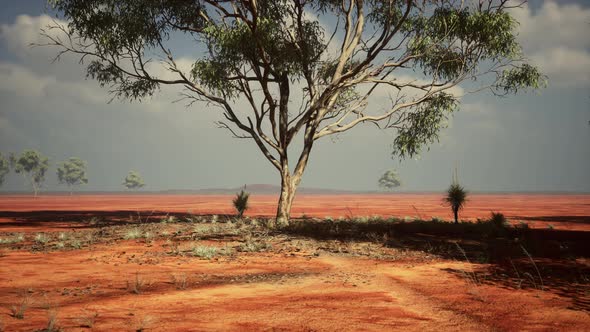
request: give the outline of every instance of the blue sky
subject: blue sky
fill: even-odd
[[[440,143],[434,144],[417,159],[400,161],[391,158],[391,145],[396,132],[376,130],[370,126],[356,128],[333,139],[328,138],[318,141],[303,179],[302,186],[360,190],[377,190],[377,178],[388,168],[397,168],[403,184],[399,191],[442,190],[450,183],[453,168],[458,164],[460,181],[471,191],[567,191],[590,192],[590,38],[587,33],[590,22],[590,6],[588,1],[533,1],[513,14],[520,21],[519,38],[527,56],[549,77],[549,87],[540,91],[501,99],[485,94],[470,95],[463,98],[460,112],[456,113],[442,134]],[[47,176],[46,189],[59,190],[54,164],[71,156],[81,157],[89,162],[89,182],[85,190],[120,190],[123,176],[132,168],[142,173],[147,184],[146,190],[184,189],[214,187],[236,187],[246,183],[279,183],[278,173],[263,157],[251,141],[233,139],[226,131],[217,128],[213,121],[221,119],[221,115],[203,104],[187,108],[181,103],[174,103],[180,91],[168,90],[141,104],[116,101],[108,104],[109,96],[97,83],[85,79],[83,68],[71,57],[56,63],[50,62],[56,50],[28,47],[31,42],[39,41],[39,29],[49,23],[44,1],[3,1],[0,16],[0,153],[15,152],[30,148],[37,149],[49,157],[53,165]],[[26,190],[21,178],[11,173],[0,190]]]

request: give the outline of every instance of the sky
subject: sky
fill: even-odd
[[[397,169],[403,185],[397,191],[442,191],[450,184],[454,167],[458,168],[459,180],[471,192],[498,192],[551,191],[590,192],[590,33],[590,1],[545,1],[535,0],[512,13],[520,23],[518,38],[528,58],[548,76],[548,88],[499,99],[486,93],[462,97],[460,109],[441,133],[440,142],[433,144],[416,159],[392,159],[391,154],[395,131],[381,131],[370,125],[358,127],[338,136],[319,140],[315,146],[301,186],[349,190],[376,190],[379,176],[389,169]],[[122,190],[122,180],[129,170],[140,171],[147,185],[145,190],[232,188],[252,183],[279,184],[279,175],[250,140],[232,138],[227,131],[217,128],[214,122],[223,118],[217,110],[201,104],[188,107],[177,101],[180,90],[167,89],[142,103],[132,103],[110,99],[108,92],[93,81],[85,78],[84,68],[73,57],[66,57],[57,62],[51,62],[57,50],[49,48],[30,48],[30,43],[41,42],[40,29],[52,22],[43,0],[1,1],[0,6],[0,151],[4,154],[35,148],[50,158],[51,167],[47,174],[45,190],[64,190],[57,182],[56,164],[72,156],[87,160],[89,182],[83,190]],[[18,174],[10,173],[0,191],[28,190],[26,184]],[[188,48],[189,41],[177,41]]]

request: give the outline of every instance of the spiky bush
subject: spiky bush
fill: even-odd
[[[491,212],[491,215],[490,222],[499,227],[504,227],[507,223],[507,218],[500,212]]]
[[[458,213],[464,206],[466,202],[467,195],[467,191],[465,191],[463,187],[456,182],[454,182],[448,187],[447,194],[444,200],[451,208],[454,216],[455,223],[458,223]]]
[[[248,203],[249,197],[250,194],[246,192],[242,189],[239,194],[238,192],[233,200],[233,203],[234,207],[238,213],[238,218],[242,218],[244,213],[249,207]]]

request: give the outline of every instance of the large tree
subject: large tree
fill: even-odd
[[[40,188],[45,180],[45,174],[49,167],[49,159],[35,150],[25,150],[18,156],[12,153],[10,156],[10,165],[17,174],[22,174],[25,179],[30,182],[33,189],[34,195],[36,197]]]
[[[457,109],[460,96],[453,92],[462,82],[471,81],[465,88],[472,92],[488,90],[496,94],[506,94],[542,84],[543,77],[536,68],[526,63],[515,35],[516,22],[509,12],[513,2],[502,0],[238,0],[50,0],[67,24],[58,23],[43,32],[51,44],[60,48],[59,56],[66,53],[78,54],[86,65],[87,75],[108,87],[115,97],[137,101],[152,95],[163,85],[175,85],[186,88],[182,93],[189,103],[202,102],[219,108],[224,119],[218,123],[237,137],[251,139],[279,173],[282,187],[277,210],[277,223],[288,223],[291,206],[314,144],[318,139],[343,132],[365,123],[398,130],[393,143],[395,156],[406,157],[419,153],[420,148],[435,141],[448,115]],[[194,42],[192,66],[188,71],[181,64],[174,39]],[[186,41],[181,48],[186,52]]]
[[[87,162],[79,158],[75,157],[72,157],[60,164],[57,170],[58,179],[60,183],[67,185],[71,196],[72,194],[72,187],[76,185],[86,184],[88,183],[88,179],[86,174]]]

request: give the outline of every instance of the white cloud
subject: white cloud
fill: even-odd
[[[12,63],[4,62],[0,62],[0,90],[12,93],[16,96],[27,98],[58,99],[66,99],[85,104],[104,104],[108,97],[104,89],[99,89],[95,82],[79,79],[78,81],[60,80],[55,76],[37,73],[27,67]]]
[[[11,51],[16,55],[20,57],[35,55],[39,54],[40,50],[44,50],[43,48],[39,49],[31,48],[31,44],[40,44],[48,42],[41,36],[40,31],[55,23],[64,24],[65,22],[54,19],[47,15],[44,15],[33,17],[26,15],[19,15],[13,24],[4,24],[0,26],[0,41]],[[49,53],[55,55],[54,52]]]
[[[549,49],[543,52],[535,53],[531,58],[534,64],[538,64],[549,77],[549,85],[574,85],[582,83],[586,84],[590,82],[590,53],[583,50],[559,47]]]
[[[590,39],[587,32],[590,27],[590,9],[584,8],[577,4],[558,4],[553,1],[546,1],[541,8],[534,12],[527,3],[520,9],[514,9],[512,13],[520,25],[518,29],[519,33],[519,40],[527,56],[548,76],[550,85],[566,87],[582,83],[586,84],[590,83]]]

